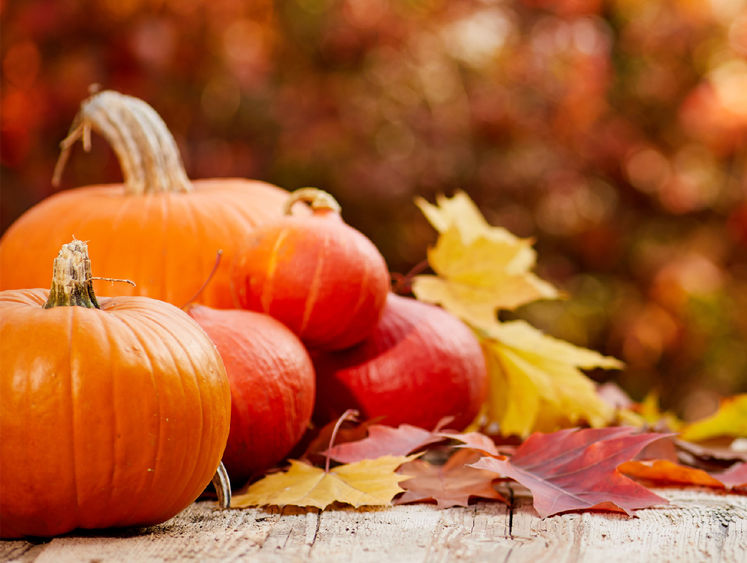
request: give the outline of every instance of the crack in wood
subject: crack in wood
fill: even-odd
[[[508,538],[513,539],[513,521],[515,504],[514,499],[514,491],[510,484],[507,486],[509,493],[509,500],[508,509],[509,513],[508,530]],[[510,551],[507,556],[510,555]]]
[[[315,528],[311,542],[309,545],[310,551],[314,545],[316,541],[320,528],[321,521],[322,515],[322,511],[317,509],[316,513],[316,517]]]

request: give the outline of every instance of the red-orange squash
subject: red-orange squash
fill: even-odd
[[[188,309],[189,315],[198,322],[217,346],[225,365],[231,388],[231,427],[223,460],[234,487],[238,486],[282,460],[302,437],[310,422],[315,394],[315,376],[310,357],[298,337],[278,321],[264,314],[236,309],[219,310],[203,306],[193,306]]]
[[[438,307],[409,298],[389,294],[382,318],[373,333],[361,343],[349,349],[335,352],[315,352],[312,356],[317,374],[317,394],[314,418],[321,424],[336,418],[347,409],[358,409],[365,418],[381,418],[381,423],[394,426],[405,423],[432,430],[443,417],[455,417],[448,427],[462,429],[473,421],[485,399],[487,391],[487,371],[481,347],[471,330],[455,317]]]
[[[298,200],[309,202],[313,211],[311,216],[286,215],[255,230],[242,248],[233,273],[233,282],[241,306],[247,309],[264,312],[281,321],[300,337],[308,347],[324,349],[342,349],[360,342],[373,330],[381,314],[389,288],[390,278],[384,258],[369,239],[341,219],[337,202],[327,193],[311,188],[305,188],[292,193],[288,207]]]
[[[164,300],[181,307],[190,301],[209,275],[220,249],[223,253],[222,263],[211,282],[200,295],[199,302],[216,307],[231,307],[235,305],[230,286],[230,267],[236,255],[236,247],[255,226],[281,214],[289,192],[263,182],[233,178],[189,181],[186,177],[175,142],[161,119],[152,108],[141,100],[111,91],[103,91],[84,101],[68,138],[64,142],[59,165],[64,165],[72,145],[81,137],[86,144],[92,129],[104,136],[114,149],[122,167],[124,184],[87,186],[60,192],[42,201],[22,215],[0,239],[0,290],[48,286],[48,267],[61,245],[73,238],[90,241],[90,255],[100,275],[133,280],[137,286],[116,288],[117,295],[143,295]],[[112,285],[94,281],[94,289],[100,296],[112,293]],[[32,261],[23,258],[30,255],[40,258]]]
[[[82,242],[76,241],[64,247],[56,261],[53,288],[0,291],[0,537],[51,536],[75,529],[154,524],[170,518],[195,500],[210,482],[220,462],[230,425],[230,388],[221,359],[210,339],[186,313],[167,303],[143,297],[95,298],[90,283],[90,265]]]

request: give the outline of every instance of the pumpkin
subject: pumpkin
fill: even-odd
[[[90,241],[90,256],[101,274],[135,281],[136,287],[121,288],[120,295],[143,295],[164,300],[181,307],[190,301],[210,272],[219,250],[223,252],[222,264],[209,285],[200,295],[199,302],[217,307],[235,306],[230,287],[230,268],[238,243],[257,225],[282,215],[288,192],[264,182],[232,178],[188,181],[174,139],[157,113],[143,101],[111,91],[101,91],[83,102],[70,134],[62,143],[63,149],[55,174],[57,182],[74,143],[81,137],[86,148],[90,142],[90,130],[98,132],[112,145],[122,168],[124,184],[87,186],[63,191],[45,199],[27,211],[9,228],[0,241],[0,290],[48,286],[48,267],[61,245],[73,238]],[[111,287],[95,281],[94,288],[100,296],[107,294]],[[30,253],[40,259],[32,261],[25,259]]]
[[[470,329],[458,319],[439,307],[390,293],[381,320],[372,334],[360,344],[347,350],[332,352],[315,352],[312,356],[317,374],[317,394],[314,418],[320,425],[333,420],[348,408],[357,409],[366,418],[381,418],[381,423],[394,426],[405,423],[428,429],[434,428],[443,417],[454,417],[449,426],[461,430],[474,420],[487,395],[487,371],[480,344]]]
[[[220,462],[230,426],[230,388],[221,359],[210,339],[186,313],[167,303],[140,296],[97,298],[93,291],[85,242],[75,241],[63,247],[54,263],[52,290],[34,289],[0,291],[0,526],[0,537],[53,536],[75,529],[154,524],[167,520],[195,500],[210,482]]]
[[[239,485],[281,461],[302,437],[310,422],[315,392],[315,376],[310,357],[300,340],[280,322],[264,314],[241,310],[219,310],[204,306],[188,307],[188,314],[199,323],[216,345],[223,359],[231,389],[231,427],[223,460],[233,485]]]
[[[296,333],[308,347],[325,349],[342,349],[360,342],[373,330],[381,314],[389,287],[390,278],[384,258],[369,239],[341,219],[339,204],[328,194],[312,187],[294,191],[286,206],[286,215],[255,229],[241,249],[233,274],[233,282],[241,307],[263,312],[279,320]],[[311,216],[299,216],[289,212],[295,201],[305,201],[311,205]]]

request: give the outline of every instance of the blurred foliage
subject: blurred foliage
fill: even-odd
[[[567,291],[569,300],[528,306],[517,314],[558,337],[622,358],[629,366],[617,379],[636,399],[657,388],[664,406],[692,419],[715,409],[717,397],[747,390],[747,0],[287,0],[283,2],[215,0],[2,0],[2,228],[51,191],[50,181],[58,145],[92,82],[140,97],[154,106],[175,134],[191,177],[244,176],[263,179],[290,188],[313,184],[332,192],[342,202],[345,218],[375,240],[394,271],[405,272],[422,260],[435,235],[412,201],[464,188],[479,205],[490,222],[537,241],[539,274]],[[99,138],[89,156],[75,152],[64,177],[64,187],[120,180],[115,157]]]

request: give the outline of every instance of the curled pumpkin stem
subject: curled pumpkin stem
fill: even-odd
[[[339,214],[342,208],[332,195],[320,189],[311,187],[305,187],[296,190],[291,193],[285,205],[284,211],[286,215],[291,215],[293,205],[300,201],[308,204],[311,209],[315,211],[320,210],[329,210]]]
[[[186,174],[174,139],[163,121],[153,108],[140,99],[109,90],[94,93],[81,103],[81,107],[72,124],[69,134],[61,143],[61,152],[55,167],[52,182],[55,187],[59,185],[62,173],[75,143],[80,139],[86,152],[90,149],[90,135],[92,130],[103,136],[115,152],[119,161],[128,194],[139,194],[163,192],[189,192],[192,188]]]
[[[231,503],[231,490],[230,479],[224,465],[221,461],[211,481],[216,493],[219,507],[223,509],[229,508]]]
[[[100,308],[93,290],[91,271],[91,264],[86,243],[77,239],[63,245],[53,264],[53,277],[49,297],[44,306],[45,309],[61,306],[79,306],[89,308]]]

